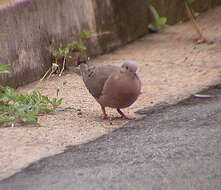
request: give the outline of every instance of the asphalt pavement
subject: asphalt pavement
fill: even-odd
[[[219,85],[200,93],[211,96],[204,96],[192,97],[181,102],[175,105],[169,105],[162,103],[150,108],[139,111],[144,117],[138,120],[130,122],[122,128],[88,143],[75,146],[68,147],[65,152],[57,155],[46,158],[32,164],[18,173],[6,179],[0,181],[0,190],[94,190],[150,190],[217,190],[221,189],[221,88]]]

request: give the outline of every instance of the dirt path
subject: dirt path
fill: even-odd
[[[170,28],[159,34],[149,35],[139,40],[111,53],[98,57],[90,62],[95,65],[102,64],[110,64],[121,65],[124,60],[135,60],[140,68],[138,72],[142,82],[142,93],[137,102],[127,109],[125,109],[125,113],[132,115],[138,110],[155,104],[161,101],[173,103],[195,92],[212,84],[219,82],[220,78],[221,64],[221,7],[200,16],[199,22],[205,36],[216,43],[210,45],[204,44],[197,45],[192,41],[197,36],[189,23],[187,23]],[[56,93],[56,87],[61,89],[60,96],[64,98],[62,107],[72,106],[77,109],[81,109],[82,115],[78,115],[78,111],[59,111],[55,114],[40,117],[40,122],[46,127],[19,126],[12,128],[0,128],[0,142],[1,146],[0,151],[0,179],[4,178],[18,171],[32,162],[41,158],[47,156],[60,152],[68,145],[83,143],[103,135],[123,126],[127,122],[122,120],[106,121],[102,121],[102,114],[100,107],[88,92],[84,86],[80,76],[73,72],[67,72],[61,77],[54,77],[40,84],[36,82],[26,86],[22,87],[21,91],[31,91],[35,88],[39,89],[43,94],[54,97]],[[117,111],[108,108],[107,112],[113,116],[117,116]],[[64,81],[67,84],[63,85]]]

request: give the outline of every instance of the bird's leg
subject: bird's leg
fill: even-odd
[[[123,119],[132,120],[137,119],[134,117],[129,117],[124,114],[118,107],[117,109],[118,113],[120,114]]]
[[[102,111],[104,115],[104,118],[102,118],[106,120],[109,119],[108,115],[106,114],[105,107],[101,106]]]

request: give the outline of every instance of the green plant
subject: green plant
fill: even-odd
[[[80,34],[79,36],[81,40],[86,39],[91,37],[92,33],[91,32],[87,30],[83,30]]]
[[[59,88],[57,91],[57,98],[54,98],[50,99],[46,96],[42,95],[39,91],[35,90],[30,94],[28,95],[24,95],[20,93],[18,93],[12,88],[7,86],[5,87],[1,85],[0,86],[0,125],[3,126],[11,124],[13,124],[17,121],[39,125],[37,116],[40,114],[44,114],[52,112],[54,112],[58,105],[59,106],[62,102],[62,98],[58,98],[58,96]],[[9,73],[8,69],[10,65],[4,65],[0,66],[0,73]]]
[[[65,67],[66,60],[68,55],[70,51],[68,47],[65,48],[60,48],[56,51],[55,51],[53,55],[56,59],[56,62],[54,63],[52,63],[52,71],[49,76],[50,78],[50,75],[55,71],[53,70],[59,69],[60,71],[60,68],[57,62],[57,58],[60,57],[64,58],[63,59],[62,68],[60,73],[59,75],[60,77]]]
[[[9,70],[10,65],[8,64],[4,65],[1,65],[0,68],[0,73],[9,73],[8,68]]]
[[[48,79],[54,73],[59,73],[59,76],[62,76],[61,75],[71,58],[79,56],[79,53],[82,54],[87,50],[85,43],[86,40],[92,37],[95,37],[103,35],[107,35],[111,33],[112,32],[106,31],[99,33],[91,33],[91,32],[87,30],[83,30],[79,35],[79,39],[78,41],[74,40],[67,44],[64,48],[60,48],[57,50],[53,51],[53,61],[50,68],[49,68],[41,79],[40,81],[44,80],[44,79],[48,74]]]
[[[1,89],[0,96],[0,124],[3,123],[12,123],[18,120],[22,121],[26,123],[30,123],[34,124],[39,125],[37,116],[40,114],[46,114],[52,112],[54,112],[56,107],[60,105],[62,102],[62,98],[56,98],[50,99],[46,96],[42,95],[39,91],[35,90],[30,94],[26,95],[24,95],[20,93],[15,92],[14,88],[8,87],[9,86],[4,87],[0,85],[0,91]]]
[[[151,4],[149,7],[151,11],[151,12],[153,15],[155,21],[156,22],[148,25],[148,29],[153,32],[156,32],[167,27],[169,27],[169,26],[167,23],[166,25],[167,19],[166,17],[160,17],[160,16],[156,9]]]
[[[84,41],[92,36],[91,32],[90,32],[87,30],[83,30],[79,35],[79,41],[77,41],[73,40],[72,42],[68,43],[66,47],[62,48],[60,48],[57,50],[53,52],[53,55],[55,62],[53,62],[51,68],[49,68],[49,69],[42,78],[41,80],[43,80],[50,71],[49,77],[50,79],[51,74],[58,70],[59,74],[60,77],[65,68],[66,60],[67,62],[67,57],[71,57],[70,55],[74,53],[74,52],[78,52],[82,53],[82,52],[86,51],[87,47],[85,46]],[[60,64],[59,66],[58,60],[62,60],[62,67],[60,70]]]

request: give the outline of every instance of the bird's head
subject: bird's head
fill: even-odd
[[[131,61],[125,61],[121,67],[121,72],[129,72],[137,76],[136,70],[137,72],[137,66],[135,62]]]

